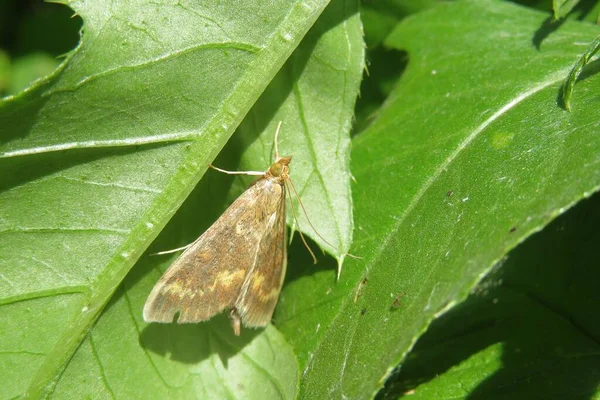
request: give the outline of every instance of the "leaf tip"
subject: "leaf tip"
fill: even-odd
[[[339,282],[341,275],[343,265],[344,259],[345,261],[346,254],[342,254],[338,257],[337,258],[337,263],[338,263],[337,267],[336,282]]]

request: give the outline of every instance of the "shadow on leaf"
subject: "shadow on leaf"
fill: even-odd
[[[153,323],[146,326],[140,334],[140,345],[144,348],[171,360],[189,364],[195,364],[202,361],[214,354],[218,355],[224,367],[228,367],[228,360],[233,357],[257,336],[263,330],[243,329],[240,336],[236,337],[233,333],[226,315],[221,314],[206,322],[195,324],[163,324]]]
[[[600,194],[582,202],[511,252],[505,263],[479,285],[477,290],[466,301],[435,321],[420,339],[400,370],[389,379],[377,398],[392,398],[411,393],[410,398],[423,398],[437,390],[468,392],[465,398],[474,399],[533,398],[593,398],[600,381],[600,375],[598,346],[600,342],[600,320],[595,310],[600,298],[596,283],[600,280],[600,271],[595,266],[600,255],[597,244],[600,239],[597,228],[600,223]]]
[[[543,41],[556,31],[567,21],[566,17],[556,21],[552,15],[547,18],[533,35],[532,42],[536,49],[539,51]],[[593,9],[596,3],[588,1],[584,1],[577,4],[569,13],[570,14],[577,15],[577,20],[584,20]],[[519,0],[517,3],[521,3]]]

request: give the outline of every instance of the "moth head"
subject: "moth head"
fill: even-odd
[[[267,172],[271,176],[277,178],[286,179],[289,174],[289,164],[291,161],[292,156],[287,156],[285,157],[281,157],[277,158],[273,164],[269,168]]]

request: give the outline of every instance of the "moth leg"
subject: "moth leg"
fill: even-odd
[[[241,330],[241,318],[236,308],[235,307],[230,310],[229,315],[230,321],[235,335],[239,337]]]
[[[208,166],[220,172],[225,173],[231,175],[244,175],[261,176],[265,175],[265,172],[261,171],[230,171],[226,170],[216,167],[211,164]]]
[[[195,243],[190,243],[190,244],[174,249],[153,253],[150,255],[162,255],[174,253],[179,251],[184,250],[188,248],[194,244]]]

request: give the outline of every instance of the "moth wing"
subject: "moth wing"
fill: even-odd
[[[248,272],[252,266],[270,214],[268,208],[272,202],[272,194],[264,190],[266,179],[258,181],[244,192],[202,236],[187,249],[168,269],[154,287],[145,304],[143,314],[145,322],[173,322],[175,315],[179,312],[178,323],[187,323],[204,321],[227,308],[232,307],[239,294]]]
[[[285,189],[281,185],[281,194],[277,210],[265,230],[259,246],[255,263],[248,273],[234,306],[236,312],[246,327],[262,327],[268,325],[271,320],[285,276],[287,261],[287,256],[285,198]]]

